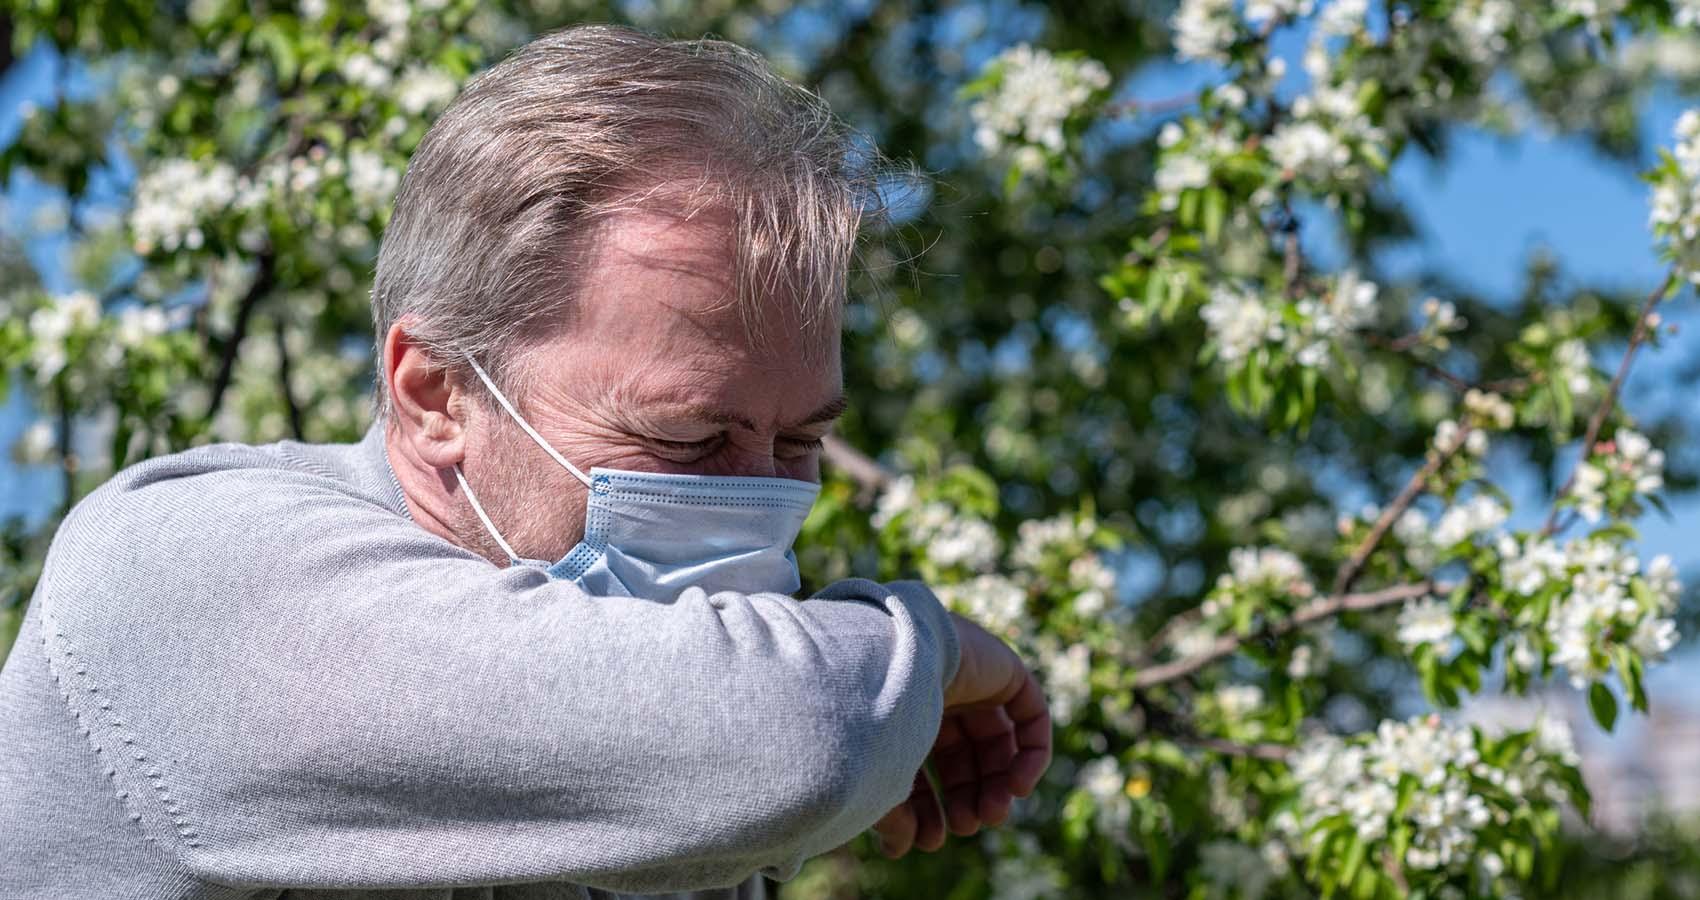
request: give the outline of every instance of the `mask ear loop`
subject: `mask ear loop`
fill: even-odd
[[[482,507],[463,475],[458,463],[453,466],[455,476],[461,488],[465,493],[471,506],[490,535],[507,555],[512,563],[519,564],[519,557],[510,546],[502,537]]]
[[[569,461],[557,451],[534,430],[517,411],[513,405],[495,385],[488,375],[470,354],[463,354],[474,371],[502,406],[529,436],[557,462],[579,479],[587,488],[592,486],[592,479]]]

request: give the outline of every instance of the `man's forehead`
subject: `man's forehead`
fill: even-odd
[[[735,273],[735,222],[725,209],[654,197],[601,219],[582,248],[565,326],[538,348],[534,372],[549,392],[630,412],[639,410],[744,425],[777,423],[784,427],[828,419],[843,411],[838,323],[805,322],[796,298],[755,285],[751,297],[740,298]]]

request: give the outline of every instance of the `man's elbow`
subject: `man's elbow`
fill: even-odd
[[[769,770],[787,773],[775,786],[782,789],[773,799],[779,803],[770,820],[776,853],[762,871],[784,881],[808,858],[835,849],[869,828],[908,796],[915,773],[923,763],[933,737],[918,742],[908,733],[915,726],[869,709],[817,709],[806,727],[795,732],[811,736],[807,747],[770,761]],[[936,735],[937,715],[933,715],[931,728]]]

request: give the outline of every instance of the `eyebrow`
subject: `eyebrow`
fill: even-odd
[[[844,394],[838,394],[811,414],[795,424],[799,426],[833,421],[842,416],[849,406],[847,398]]]
[[[727,411],[707,407],[693,406],[688,408],[689,413],[700,420],[719,425],[735,425],[751,430],[758,430],[756,423],[741,415]],[[833,421],[842,416],[848,407],[848,401],[845,395],[839,394],[802,419],[785,427],[797,427]]]

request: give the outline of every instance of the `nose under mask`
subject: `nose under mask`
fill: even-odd
[[[483,526],[514,564],[543,568],[552,579],[572,581],[591,594],[670,601],[690,585],[710,591],[795,593],[802,585],[792,546],[820,490],[816,483],[787,478],[651,473],[593,467],[587,475],[547,443],[529,424],[469,354],[467,362],[504,409],[539,446],[587,488],[584,538],[557,562],[520,557],[499,533],[456,463],[454,475]]]

